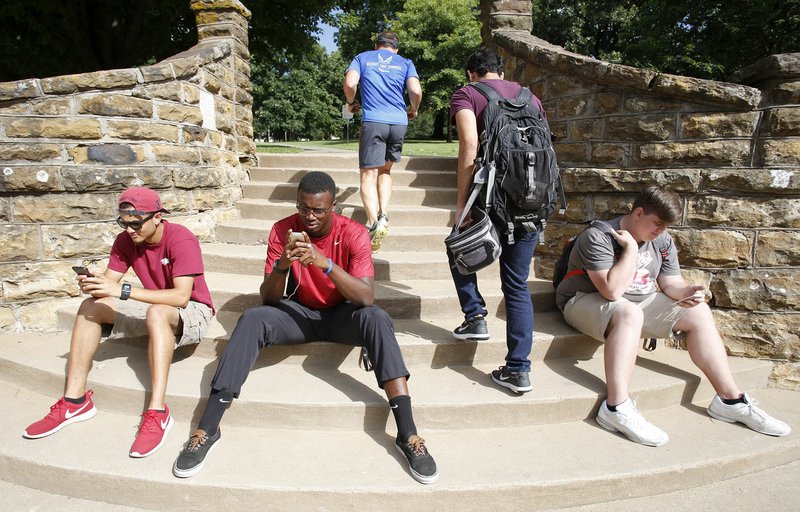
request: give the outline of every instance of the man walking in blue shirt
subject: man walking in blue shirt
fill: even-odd
[[[418,75],[412,61],[397,54],[399,42],[395,32],[384,31],[378,34],[375,49],[359,54],[352,60],[345,73],[343,88],[349,111],[356,114],[360,107],[355,98],[359,83],[361,84],[361,97],[363,104],[362,123],[359,145],[360,193],[367,218],[366,225],[369,231],[373,251],[377,251],[388,232],[388,205],[391,195],[391,168],[393,163],[400,160],[404,138],[407,130],[408,121],[416,117],[422,97],[422,90]],[[410,106],[406,107],[403,89],[408,89]]]

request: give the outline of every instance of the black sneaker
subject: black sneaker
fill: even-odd
[[[396,441],[396,445],[398,449],[406,458],[408,462],[410,471],[414,479],[421,483],[426,484],[434,483],[438,478],[438,473],[435,461],[426,448],[424,439],[416,435],[412,435],[405,444],[398,439]]]
[[[452,332],[456,339],[463,340],[486,340],[490,338],[486,321],[482,316],[478,316],[470,320],[466,320]]]
[[[202,469],[205,458],[215,444],[221,437],[221,429],[217,428],[217,433],[213,436],[208,436],[204,430],[199,429],[194,432],[189,439],[186,445],[179,455],[174,464],[173,473],[176,477],[185,478],[192,476]]]
[[[506,366],[503,366],[491,372],[491,377],[494,382],[517,393],[524,393],[532,390],[529,376],[529,372],[510,372]]]

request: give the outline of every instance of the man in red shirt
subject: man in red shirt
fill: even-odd
[[[374,305],[374,274],[370,240],[365,226],[335,213],[335,183],[328,174],[314,171],[305,175],[299,185],[297,196],[297,213],[274,224],[269,237],[264,279],[259,289],[264,305],[249,309],[243,313],[220,360],[211,384],[212,390],[198,428],[191,436],[175,462],[172,472],[178,477],[191,477],[202,468],[207,453],[221,437],[219,426],[224,412],[238,395],[262,348],[279,344],[294,344],[323,340],[362,347],[362,359],[373,367],[378,384],[385,391],[398,427],[397,448],[407,459],[412,476],[421,483],[433,483],[438,477],[435,462],[425,447],[425,442],[417,433],[413,418],[407,380],[409,376],[394,331],[392,320],[385,311]],[[284,299],[284,290],[290,295]]]
[[[105,326],[113,324],[109,339],[122,338],[149,337],[148,347],[152,394],[148,408],[143,414],[137,436],[130,450],[130,456],[138,458],[150,455],[162,445],[174,422],[165,403],[166,385],[174,348],[200,342],[214,313],[210,293],[205,282],[202,258],[198,240],[186,227],[168,223],[161,215],[167,212],[156,192],[143,186],[126,190],[120,195],[118,225],[125,230],[118,235],[112,247],[108,269],[102,274],[94,275],[91,268],[77,276],[81,291],[92,296],[81,303],[73,328],[64,397],[52,406],[49,414],[26,428],[22,436],[33,439],[47,436],[72,423],[91,419],[97,412],[92,400],[92,390],[86,390],[88,375]],[[144,287],[134,287],[121,279],[131,266]]]

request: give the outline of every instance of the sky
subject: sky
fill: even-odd
[[[320,23],[318,26],[323,30],[317,37],[317,39],[323,47],[325,47],[327,53],[331,53],[337,49],[333,39],[334,34],[336,29],[324,23]]]

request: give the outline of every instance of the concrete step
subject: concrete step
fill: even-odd
[[[453,283],[448,274],[447,279],[431,280],[375,281],[376,304],[386,310],[393,319],[423,319],[433,321],[440,319],[447,319],[446,325],[462,323],[463,319]],[[258,288],[263,277],[225,273],[207,272],[206,279],[217,311],[232,311],[241,313],[246,308],[261,304]],[[504,317],[505,311],[499,280],[484,278],[479,271],[478,283],[490,316]],[[555,311],[555,300],[551,281],[532,279],[528,283],[535,311]]]
[[[395,226],[423,226],[444,227],[451,226],[454,221],[455,205],[451,204],[438,206],[402,205],[392,206],[389,212],[390,230]],[[242,218],[275,221],[296,213],[296,201],[287,202],[271,201],[260,199],[242,199],[236,203]],[[353,219],[363,224],[367,219],[358,195],[347,202],[338,203],[336,210],[340,214]]]
[[[384,251],[390,252],[409,251],[431,251],[444,252],[444,240],[451,230],[446,226],[407,226],[397,225],[392,221],[389,234],[382,242],[381,250],[375,256],[380,258]],[[221,243],[243,245],[266,245],[274,220],[252,219],[239,219],[218,224],[216,228],[217,238]]]
[[[417,423],[425,429],[452,430],[524,427],[530,425],[579,421],[593,417],[605,391],[603,358],[598,356],[585,359],[565,358],[535,362],[531,373],[534,390],[521,396],[494,385],[488,374],[502,363],[465,365],[408,365],[411,376],[409,383]],[[339,354],[339,358],[331,361],[332,351],[320,350],[296,357],[295,364],[259,359],[250,373],[239,399],[226,415],[226,425],[253,428],[296,428],[339,431],[381,431],[393,425],[384,394],[378,389],[374,374],[359,368],[357,351]],[[95,401],[100,410],[133,416],[140,414],[150,385],[146,344],[106,342],[98,349],[88,383],[95,392]],[[631,393],[645,413],[670,405],[700,400],[708,403],[715,393],[685,352],[663,348],[654,353],[641,353],[635,369]],[[64,369],[69,349],[69,336],[67,332],[47,335],[26,334],[0,337],[0,368],[3,378],[56,400],[63,393]],[[184,422],[198,421],[217,365],[216,360],[193,356],[190,347],[177,351],[170,369],[167,402],[175,417]],[[765,387],[772,365],[765,361],[732,357],[731,366],[739,386],[750,391]]]
[[[778,439],[760,435],[742,427],[712,420],[703,412],[704,403],[665,407],[647,416],[672,435],[665,447],[652,448],[634,444],[587,421],[482,429],[433,430],[417,422],[439,469],[439,481],[431,486],[418,485],[409,475],[405,464],[394,448],[394,430],[380,432],[223,426],[223,435],[200,473],[184,481],[171,476],[171,466],[194,425],[179,419],[160,450],[144,460],[126,456],[138,422],[138,416],[111,413],[102,409],[93,419],[70,426],[55,435],[34,441],[21,438],[20,429],[50,405],[51,398],[11,384],[0,382],[0,390],[7,399],[7,410],[0,429],[6,441],[0,447],[0,480],[52,493],[131,507],[168,511],[193,509],[250,511],[268,508],[272,510],[485,510],[499,505],[518,510],[541,510],[656,495],[722,480],[796,461],[800,455],[800,440],[796,434]],[[796,425],[800,420],[795,392],[763,391],[761,400],[772,413]]]
[[[315,163],[301,167],[256,167],[249,169],[251,183],[266,182],[289,183],[294,185],[295,191],[297,185],[304,175],[313,170],[323,170],[333,178],[338,188],[338,195],[342,195],[347,190],[352,191],[353,187],[358,192],[360,180],[360,173],[356,165],[349,168],[337,169],[317,167]],[[432,170],[407,170],[395,168],[391,171],[393,186],[403,186],[419,188],[424,187],[454,187],[456,182],[455,164],[451,170],[438,169]]]
[[[284,167],[295,168],[312,167],[317,170],[324,169],[353,169],[358,170],[358,156],[357,152],[347,153],[328,153],[315,151],[313,155],[308,153],[258,153],[258,167]],[[450,157],[413,157],[403,156],[399,162],[394,163],[392,169],[405,170],[443,170],[456,171],[457,159]]]
[[[381,250],[373,255],[373,263],[375,270],[375,280],[380,281],[427,280],[443,279],[450,275],[448,260],[443,247],[437,251],[425,251],[417,250],[399,251]],[[267,248],[263,245],[253,245],[241,246],[233,244],[205,243],[201,245],[206,272],[222,272],[263,277]],[[499,263],[481,270],[481,276],[487,279],[495,278],[499,279]],[[530,265],[530,274],[534,274],[534,260]]]
[[[455,181],[450,187],[416,186],[403,186],[395,183],[392,187],[391,205],[427,205],[431,206],[455,204],[456,198]],[[296,201],[297,195],[297,184],[293,183],[273,182],[251,182],[243,185],[243,198],[248,199],[256,199],[282,201]],[[337,198],[338,203],[347,202],[361,204],[358,185],[344,186],[337,182],[338,191]]]

